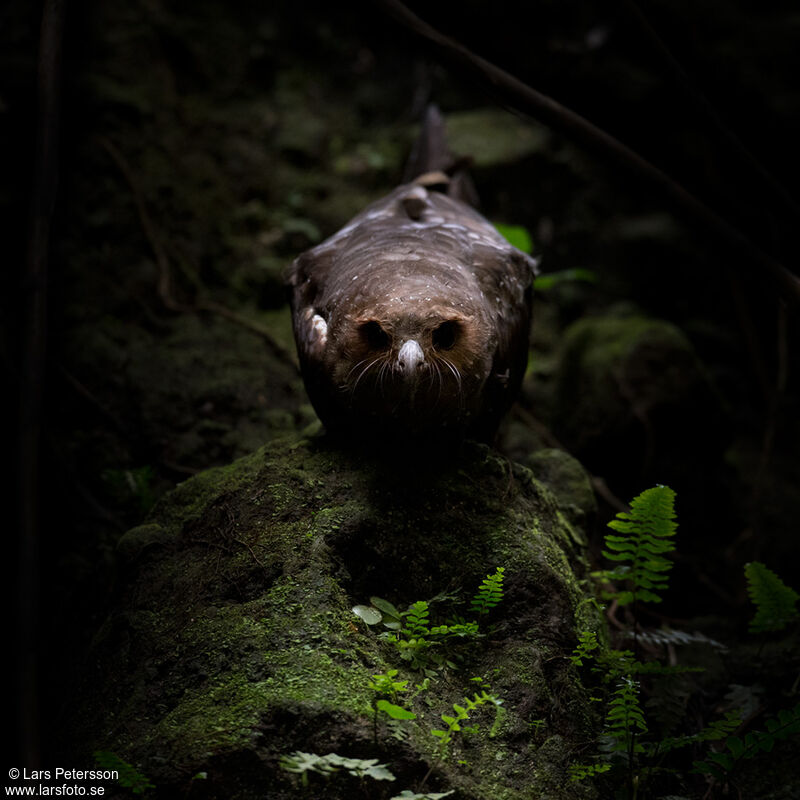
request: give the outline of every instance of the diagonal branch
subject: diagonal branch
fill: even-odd
[[[800,220],[800,206],[781,183],[775,178],[747,147],[735,132],[725,123],[704,93],[695,83],[652,26],[645,15],[634,0],[618,0],[638,27],[640,33],[647,41],[651,49],[658,55],[666,69],[699,112],[703,114],[729,148],[757,179],[772,197],[781,204],[783,212],[796,223]]]
[[[418,17],[399,0],[377,0],[378,4],[397,21],[422,38],[432,43],[453,61],[467,68],[492,86],[510,105],[531,116],[658,190],[671,201],[686,218],[709,231],[736,256],[741,265],[755,265],[768,274],[780,294],[788,301],[800,305],[800,280],[783,265],[674,180],[639,154],[603,130],[551,98],[539,92],[434,28]]]

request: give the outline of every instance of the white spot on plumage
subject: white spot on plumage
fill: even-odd
[[[318,345],[324,347],[327,341],[327,334],[328,328],[327,323],[324,318],[317,314],[314,314],[311,320],[311,327]]]

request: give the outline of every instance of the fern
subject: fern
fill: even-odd
[[[501,602],[503,598],[503,589],[504,567],[497,567],[495,573],[487,575],[481,583],[480,587],[472,599],[470,607],[472,611],[480,616],[487,614],[490,610]]]
[[[768,752],[772,750],[775,743],[800,732],[800,703],[792,709],[784,709],[778,712],[777,717],[772,717],[766,720],[766,731],[751,731],[742,739],[736,736],[728,736],[725,743],[725,750],[709,752],[707,761],[694,761],[694,772],[710,775],[718,780],[725,780],[742,760],[754,758],[761,751]]]
[[[403,615],[405,622],[403,626],[403,632],[412,637],[424,637],[430,633],[429,626],[429,604],[425,601],[416,601]]]
[[[569,777],[570,781],[575,782],[579,782],[586,779],[608,771],[612,768],[611,764],[603,762],[598,762],[590,764],[573,764],[568,767]]]
[[[606,719],[606,733],[615,740],[614,752],[637,752],[642,748],[634,742],[638,733],[646,733],[648,729],[638,697],[639,691],[639,683],[629,678],[623,678],[616,688],[610,701]]]
[[[620,566],[603,574],[607,579],[627,582],[630,588],[614,595],[620,605],[625,605],[638,600],[660,603],[662,597],[657,593],[666,590],[672,562],[663,556],[674,551],[673,537],[676,530],[674,504],[675,492],[667,486],[658,486],[644,491],[631,501],[631,512],[621,512],[607,525],[621,535],[606,534],[605,541],[607,549],[602,554],[610,560],[620,562]]]
[[[369,777],[374,779],[391,781],[395,780],[395,776],[386,768],[387,764],[379,764],[377,759],[357,759],[344,757],[334,753],[330,753],[325,756],[299,751],[280,757],[280,767],[289,772],[299,774],[303,785],[308,785],[308,772],[314,772],[327,777],[340,769],[346,770],[351,776],[359,778]]]
[[[756,613],[748,628],[752,633],[779,631],[798,618],[796,605],[800,595],[781,580],[775,573],[760,562],[750,562],[745,567],[745,574],[748,582],[747,591],[756,608]]]
[[[713,721],[707,726],[695,734],[673,737],[667,737],[652,745],[648,748],[652,756],[658,755],[662,756],[672,751],[703,742],[719,741],[728,737],[741,725],[742,720],[739,711],[728,711],[724,717]]]
[[[585,630],[579,636],[579,641],[573,652],[569,657],[572,663],[577,666],[582,666],[585,659],[590,658],[593,651],[601,646],[594,631]]]
[[[469,719],[471,714],[479,707],[485,705],[495,706],[495,721],[489,734],[490,738],[494,735],[504,712],[502,705],[503,701],[485,690],[474,694],[472,699],[464,696],[464,705],[453,704],[454,715],[442,714],[441,718],[447,725],[446,729],[435,729],[431,730],[432,735],[438,738],[440,743],[440,757],[444,757],[447,748],[456,733],[463,731],[460,723]]]

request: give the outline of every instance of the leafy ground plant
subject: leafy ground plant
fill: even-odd
[[[280,765],[282,769],[299,775],[303,786],[308,786],[308,773],[315,773],[327,777],[339,771],[343,770],[352,776],[361,779],[367,777],[377,780],[395,781],[395,776],[387,768],[387,764],[379,764],[377,759],[360,759],[343,757],[335,753],[330,753],[324,756],[300,751],[296,751],[290,754],[282,756],[280,760]]]
[[[386,628],[385,638],[394,644],[400,656],[411,668],[431,674],[444,667],[455,668],[457,663],[453,660],[452,645],[457,642],[469,640],[481,636],[478,620],[450,619],[443,624],[433,625],[430,616],[431,605],[428,601],[420,600],[413,603],[402,613],[391,602],[379,597],[370,597],[370,606],[358,605],[352,608],[353,612],[369,626],[381,624]],[[498,567],[485,577],[470,602],[470,611],[480,619],[485,616],[503,600],[504,567]]]
[[[578,782],[622,767],[626,774],[624,796],[631,800],[648,795],[646,787],[653,775],[670,773],[663,760],[672,752],[683,748],[704,746],[708,755],[694,762],[694,773],[706,775],[711,781],[706,797],[718,789],[726,793],[734,786],[733,778],[740,763],[772,749],[775,743],[800,731],[800,705],[781,711],[766,722],[767,731],[751,731],[742,736],[738,734],[748,714],[740,704],[696,732],[675,735],[692,689],[683,676],[700,669],[663,664],[657,659],[637,660],[637,644],[645,643],[650,647],[700,644],[724,651],[724,645],[700,634],[688,634],[663,628],[656,631],[639,631],[635,604],[645,602],[658,603],[668,587],[671,562],[668,557],[674,549],[674,491],[659,485],[633,499],[630,512],[620,514],[608,525],[616,533],[607,535],[604,555],[619,565],[594,576],[622,587],[604,591],[604,596],[622,606],[631,604],[634,651],[604,648],[594,631],[582,631],[570,660],[577,667],[588,666],[610,688],[605,691],[606,716],[598,753],[592,762],[570,766],[570,779]],[[800,596],[761,563],[754,562],[746,566],[749,594],[758,611],[749,628],[753,632],[762,633],[781,630],[798,617],[796,605]],[[640,698],[641,687],[646,684],[650,697],[646,713]]]
[[[762,752],[770,752],[776,743],[800,732],[800,703],[792,709],[782,709],[777,716],[766,720],[766,731],[752,731],[747,733],[743,739],[738,736],[727,736],[722,750],[709,752],[706,759],[694,762],[694,771],[703,774],[710,775],[715,781],[727,784],[738,765],[744,760],[752,759]]]
[[[373,712],[373,738],[377,744],[378,717],[382,712],[395,724],[403,721],[416,719],[416,714],[398,704],[398,695],[408,691],[408,680],[395,680],[399,670],[391,669],[384,673],[373,675],[368,686],[374,693],[372,702]],[[397,738],[404,738],[404,734],[395,729],[394,734]]]
[[[361,779],[368,778],[381,781],[395,781],[395,776],[387,768],[387,764],[379,764],[377,759],[363,759],[349,758],[333,753],[322,756],[301,751],[296,751],[281,757],[279,766],[286,771],[300,776],[301,784],[305,787],[309,785],[309,774],[315,773],[329,779],[335,772],[343,771],[355,778]],[[420,793],[407,789],[394,796],[389,800],[440,800],[454,793],[454,790],[443,792],[424,792]]]

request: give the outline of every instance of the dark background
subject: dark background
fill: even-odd
[[[749,614],[741,568],[759,558],[800,588],[795,539],[799,514],[797,305],[784,302],[770,277],[740,248],[727,246],[705,226],[689,222],[654,187],[630,177],[622,166],[534,122],[496,116],[510,97],[446,61],[370,3],[66,2],[58,119],[46,119],[45,129],[59,131],[56,200],[49,243],[46,315],[35,322],[47,341],[43,388],[18,403],[30,331],[32,213],[43,190],[33,191],[37,116],[36,74],[41,6],[11,1],[0,9],[0,216],[6,227],[8,279],[2,301],[4,394],[25,454],[40,453],[37,480],[26,483],[15,444],[16,500],[32,498],[39,555],[31,562],[17,536],[7,555],[12,581],[18,675],[34,676],[38,712],[14,685],[30,739],[19,757],[47,761],[63,700],[114,591],[114,544],[173,485],[207,466],[227,463],[273,437],[302,430],[313,421],[293,360],[281,272],[292,258],[400,181],[417,120],[430,99],[458,123],[485,214],[492,220],[526,226],[547,274],[578,268],[593,271],[596,282],[567,281],[537,299],[532,370],[499,445],[520,461],[558,437],[611,492],[600,499],[594,540],[615,510],[610,494],[624,500],[659,481],[678,491],[679,555],[665,617],[674,621],[709,616],[709,631],[745,642]],[[690,92],[667,64],[629,3],[552,2],[526,8],[510,2],[411,3],[430,23],[628,144],[712,208],[761,250],[796,270],[798,214],[791,198],[798,183],[800,16],[794,3],[643,1],[639,7],[686,72]],[[580,317],[625,319],[635,314],[666,320],[683,333],[692,351],[691,381],[660,350],[636,375],[671,375],[646,409],[616,406],[617,424],[588,431],[573,424],[572,403],[586,402],[587,386],[573,385],[562,343],[569,326]],[[763,180],[728,141],[731,131],[781,188]],[[693,102],[691,91],[704,93],[724,130]],[[32,420],[40,423],[40,439],[25,437]],[[22,510],[11,530],[31,518]]]

